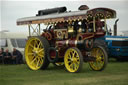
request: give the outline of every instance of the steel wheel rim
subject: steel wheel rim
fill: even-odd
[[[44,56],[45,52],[44,51],[44,47],[41,41],[39,40],[41,39],[36,38],[33,38],[29,39],[26,45],[25,50],[25,56],[27,65],[33,70],[37,70],[41,68],[44,60]]]
[[[71,48],[67,50],[65,54],[64,59],[66,69],[70,72],[75,72],[79,69],[80,61],[80,57],[77,51]]]
[[[96,57],[96,61],[91,61],[89,62],[91,66],[94,70],[101,70],[103,68],[105,59],[104,58],[105,56],[103,50],[100,48],[93,48],[91,52],[91,55],[95,57]]]

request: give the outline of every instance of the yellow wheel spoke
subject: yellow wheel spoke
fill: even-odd
[[[72,69],[73,68],[73,64],[71,64],[68,66]]]
[[[35,47],[31,44],[30,43],[30,47],[34,48]]]
[[[74,52],[72,50],[71,54],[72,52],[72,57],[74,57]]]
[[[78,61],[75,63],[78,65],[81,63]]]
[[[43,63],[43,58],[39,58],[40,63]]]
[[[40,54],[37,55],[42,58],[44,57],[44,56]]]
[[[39,65],[39,59],[38,59],[36,67],[40,66]]]
[[[35,62],[37,58],[34,58],[30,63],[30,64],[34,63],[34,60]]]
[[[75,67],[73,62],[72,66],[72,70],[75,70]]]
[[[71,54],[69,54],[68,57],[70,59],[72,59]]]
[[[42,51],[44,51],[44,48],[41,49],[37,52],[40,53]]]
[[[35,40],[34,45],[34,47],[37,47],[38,43],[37,40]]]
[[[28,53],[28,57],[30,55],[33,55],[33,53]]]
[[[79,61],[79,56],[78,55],[75,57],[77,61],[78,59]]]
[[[79,66],[77,63],[74,63],[74,64],[76,70]]]
[[[73,64],[74,66],[74,70],[78,69],[79,66],[75,63]]]
[[[41,45],[41,42],[40,41],[37,47],[38,49]]]
[[[75,53],[77,52],[73,51],[72,52],[72,57],[74,58],[75,57]]]

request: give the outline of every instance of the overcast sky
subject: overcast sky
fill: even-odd
[[[1,28],[0,30],[4,30],[6,29],[10,31],[11,32],[28,32],[27,26],[18,26],[16,25],[16,21],[19,17],[20,18],[31,16],[35,16],[37,14],[38,10],[43,9],[57,7],[66,6],[68,10],[76,11],[80,5],[84,5],[84,4],[88,5],[91,10],[91,8],[100,7],[106,7],[116,10],[117,14],[117,18],[119,18],[120,19],[118,23],[118,28],[119,32],[121,30],[128,30],[128,1],[126,0],[120,0],[116,1],[118,0],[110,1],[111,0],[107,1],[108,0],[104,1],[100,1],[88,0],[83,1],[85,0],[80,1],[82,0],[76,1],[45,1],[14,1],[2,0],[1,3]],[[109,20],[108,23],[112,29],[115,19],[112,20]]]

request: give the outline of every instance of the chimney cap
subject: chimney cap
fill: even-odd
[[[77,9],[80,10],[86,10],[90,8],[86,5],[82,5]]]

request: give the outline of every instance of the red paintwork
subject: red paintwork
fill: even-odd
[[[106,32],[102,30],[100,31],[95,33],[95,38],[99,38],[100,37],[105,36]]]
[[[79,33],[78,39],[78,41],[80,37],[82,41],[83,40],[92,38],[96,37],[94,35],[94,33],[81,33],[80,35]]]
[[[53,33],[55,32],[52,30],[51,29],[52,40],[48,42],[58,48],[58,56],[59,58],[63,58],[66,50],[68,49],[66,48],[72,47],[76,47],[77,46],[75,42],[77,39],[76,37],[78,36],[74,37],[70,38],[71,39],[62,40],[56,40],[56,37],[58,36],[52,36],[54,35],[52,34],[57,35]],[[100,37],[105,35],[105,31],[101,30],[98,31],[94,33],[80,33],[79,36],[82,37],[82,40],[96,38]],[[43,36],[47,38],[49,37],[49,34],[46,32],[44,32],[44,34],[43,32],[41,36]],[[51,58],[55,58],[55,54],[56,55],[54,51],[52,51],[51,53],[50,51]],[[85,50],[81,50],[81,52],[83,56],[86,55],[86,51]],[[68,40],[68,44],[66,43],[67,41]],[[77,43],[79,43],[78,40]]]

